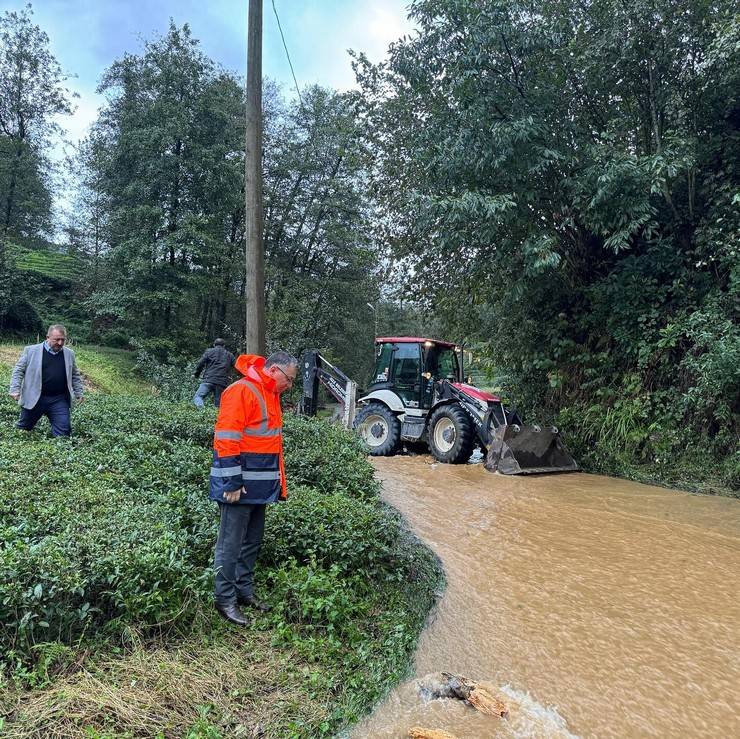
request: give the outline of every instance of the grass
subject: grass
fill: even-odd
[[[136,360],[133,352],[108,347],[86,346],[71,346],[76,356],[77,365],[82,374],[86,391],[93,391],[109,394],[137,395],[152,394],[153,386],[136,373]],[[8,374],[20,356],[25,344],[5,341],[0,344],[0,368],[5,370],[4,374]]]
[[[312,683],[312,672],[304,669],[304,662],[290,649],[272,645],[270,632],[256,629],[238,631],[220,623],[213,623],[208,639],[195,637],[173,644],[151,642],[139,644],[122,657],[91,655],[76,669],[51,680],[47,687],[29,691],[6,692],[0,711],[12,718],[3,736],[21,739],[54,737],[78,737],[82,735],[128,737],[178,736],[249,737],[263,735],[288,737],[303,735],[302,726],[320,726],[327,712],[327,696],[317,693]]]

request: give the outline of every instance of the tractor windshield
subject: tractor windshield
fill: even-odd
[[[435,344],[425,349],[424,356],[424,371],[432,375],[433,380],[446,379],[457,381],[459,377],[459,369],[458,358],[455,352],[452,348]]]

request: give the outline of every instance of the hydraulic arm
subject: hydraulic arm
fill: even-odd
[[[323,385],[327,390],[340,404],[342,411],[342,420],[345,428],[351,428],[354,420],[357,384],[327,360],[317,350],[310,350],[305,352],[302,358],[303,394],[300,405],[300,411],[303,415],[312,416],[316,415],[318,401],[319,385]]]

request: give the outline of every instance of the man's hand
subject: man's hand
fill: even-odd
[[[14,399],[13,400],[17,402],[18,401],[20,397],[20,393],[18,392],[16,393],[9,393],[10,397]]]
[[[232,504],[238,502],[243,491],[243,487],[238,490],[233,491],[224,493],[224,498],[225,502]]]

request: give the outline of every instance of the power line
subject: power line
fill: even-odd
[[[275,0],[272,0],[272,6],[277,22],[283,45],[289,65],[301,107],[303,107],[303,101],[292,63],[281,24],[277,9],[275,4]]]

